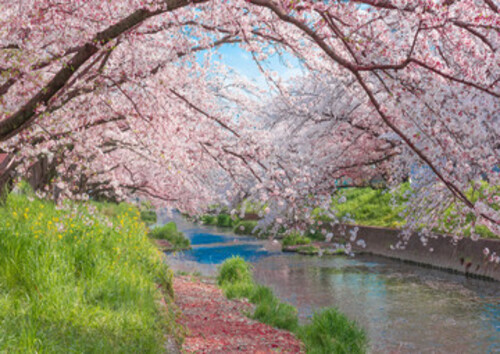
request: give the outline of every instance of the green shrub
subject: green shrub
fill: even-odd
[[[216,221],[217,226],[224,227],[232,227],[239,222],[236,218],[234,219],[228,214],[219,214],[217,217],[217,223]]]
[[[254,220],[242,220],[238,222],[234,228],[234,232],[237,234],[243,234],[250,235],[256,233],[256,228],[258,224],[258,222]]]
[[[307,237],[303,236],[299,233],[297,232],[292,232],[284,238],[282,242],[282,246],[285,247],[299,245],[306,245],[310,243],[312,241]]]
[[[217,282],[219,286],[224,286],[225,284],[244,283],[253,283],[252,272],[249,264],[242,258],[238,256],[233,256],[225,261],[219,268],[219,272],[217,278]]]
[[[154,239],[166,240],[176,249],[184,249],[190,247],[190,240],[181,232],[177,230],[177,225],[173,222],[169,222],[162,226],[153,228],[149,233],[148,236]]]
[[[217,280],[218,284],[224,291],[228,298],[246,298],[256,306],[254,313],[249,316],[274,327],[284,329],[296,333],[306,346],[307,353],[362,353],[366,351],[367,342],[365,333],[346,317],[333,308],[327,309],[322,313],[314,315],[311,323],[302,327],[298,323],[297,309],[289,304],[282,302],[275,296],[270,288],[256,284],[253,280],[250,265],[240,257],[232,257],[224,262],[219,269]]]
[[[249,298],[247,299],[249,299],[251,303],[256,304],[263,302],[271,301],[275,297],[271,289],[268,287],[256,284]]]
[[[174,321],[169,322],[168,314],[160,305],[161,291],[157,284],[171,294],[171,274],[157,249],[146,236],[146,227],[139,219],[139,211],[135,207],[125,204],[115,205],[90,203],[84,204],[66,203],[60,208],[49,202],[13,193],[8,196],[4,206],[0,207],[0,352],[25,353],[43,352],[50,353],[69,352],[82,353],[137,352],[157,353],[164,352],[165,334]],[[98,209],[106,209],[113,216],[106,216]]]
[[[298,253],[309,255],[314,255],[318,254],[320,250],[318,247],[311,245],[307,246],[302,246],[296,249]]]
[[[157,216],[156,211],[152,210],[142,210],[140,213],[140,217],[143,222],[147,225],[152,225],[156,223],[157,221]]]
[[[203,224],[210,225],[216,225],[217,223],[217,217],[213,215],[207,214],[203,215],[202,214],[201,218],[200,218],[203,223]]]
[[[292,305],[282,302],[273,296],[273,298],[265,297],[260,301],[258,303],[252,318],[259,320],[260,322],[268,324],[274,327],[283,329],[294,332],[298,327],[298,322],[297,309]]]
[[[254,290],[255,284],[252,282],[237,282],[235,283],[226,283],[223,287],[224,293],[228,299],[234,299],[249,298],[252,294]]]
[[[350,354],[365,353],[367,349],[367,338],[365,332],[352,321],[337,310],[333,308],[329,308],[314,314],[310,323],[305,325],[298,331],[298,336],[305,344],[308,353],[337,353]]]

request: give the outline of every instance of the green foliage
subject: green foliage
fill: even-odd
[[[236,218],[232,219],[231,215],[227,214],[219,214],[217,217],[217,223],[216,221],[217,226],[224,227],[232,227],[238,223],[240,221]]]
[[[407,200],[404,194],[409,192],[409,183],[405,183],[392,193],[387,190],[381,189],[374,189],[369,187],[363,188],[348,188],[340,191],[340,195],[334,202],[333,206],[338,212],[338,217],[346,219],[354,219],[354,223],[362,225],[389,227],[396,227],[401,226],[404,222],[404,217],[398,215],[403,212],[405,208],[404,204]],[[346,198],[344,203],[337,202],[341,198]]]
[[[258,222],[254,220],[242,220],[236,224],[233,231],[237,234],[244,234],[249,235],[253,234],[257,232],[256,228],[258,224]]]
[[[252,272],[250,266],[244,259],[238,256],[233,256],[225,261],[219,268],[219,272],[217,278],[217,282],[219,286],[223,286],[227,284],[242,283],[253,283]]]
[[[255,312],[249,316],[274,327],[291,331],[297,334],[306,345],[307,352],[314,353],[365,353],[367,344],[366,336],[363,330],[357,327],[355,323],[349,320],[332,307],[319,314],[315,314],[311,323],[304,326],[299,326],[296,308],[289,304],[282,302],[275,296],[270,288],[256,284],[253,280],[250,265],[240,257],[234,257],[225,261],[219,269],[218,282],[228,298],[248,298],[250,302],[256,305]]]
[[[232,257],[224,262],[220,267],[217,279],[218,285],[221,286],[228,298],[247,298],[253,303],[257,305],[254,313],[251,317],[275,327],[290,330],[295,330],[298,324],[297,313],[295,308],[289,304],[283,303],[277,299],[269,288],[255,284],[253,280],[252,272],[249,264],[240,257]]]
[[[238,225],[239,219],[235,216],[231,216],[230,214],[224,213],[220,213],[222,214],[214,215],[206,214],[201,216],[201,220],[204,224],[209,225],[215,225],[221,227],[234,227],[237,223]]]
[[[154,239],[166,240],[176,249],[185,249],[190,247],[190,240],[181,232],[177,230],[177,225],[173,222],[169,222],[162,226],[153,228],[149,233],[148,236]]]
[[[215,225],[221,227],[234,227],[239,221],[239,220],[236,216],[232,216],[226,212],[222,212],[221,214],[215,215],[208,214],[202,215],[200,219],[203,223],[203,224],[210,225]]]
[[[216,225],[217,221],[217,217],[214,215],[206,214],[201,216],[201,220],[204,224],[209,225]]]
[[[337,353],[348,354],[365,353],[367,349],[367,338],[365,332],[352,321],[337,310],[333,308],[329,308],[314,314],[310,323],[305,325],[298,331],[298,336],[305,344],[308,353]]]
[[[471,212],[466,216],[465,221],[461,221],[454,205],[446,210],[443,217],[440,221],[439,227],[434,229],[435,232],[448,233],[452,233],[458,227],[465,229],[464,236],[469,237],[473,231],[481,237],[488,238],[496,238],[500,237],[483,225],[477,225],[473,227],[473,223],[476,219],[476,216]],[[475,189],[471,188],[466,192],[466,196],[474,203],[480,198],[486,201],[485,192],[491,193],[500,197],[500,186],[492,186],[483,181],[477,185]],[[500,204],[493,202],[489,206],[496,211],[500,210]]]
[[[143,222],[147,225],[152,225],[156,223],[157,221],[157,215],[155,211],[153,210],[144,210],[140,212],[140,217]]]
[[[78,352],[83,353],[130,352],[164,353],[164,337],[169,325],[174,323],[168,312],[160,308],[161,291],[157,284],[171,294],[171,273],[164,264],[161,254],[146,236],[146,227],[139,219],[139,211],[134,207],[124,204],[116,205],[91,203],[84,205],[67,202],[63,208],[58,208],[52,203],[18,194],[9,194],[4,206],[0,207],[0,352]],[[99,211],[105,210],[109,217]]]
[[[251,303],[255,304],[272,301],[275,297],[271,289],[268,287],[257,284],[256,283],[252,292],[248,298],[249,299]],[[245,297],[247,296],[242,296]]]
[[[252,282],[238,282],[234,283],[228,283],[224,284],[223,289],[225,294],[228,299],[233,299],[248,298],[252,296],[254,289],[255,284]]]
[[[252,318],[256,319],[261,322],[277,328],[284,329],[293,332],[298,329],[298,322],[297,309],[293,306],[287,303],[282,302],[274,297],[271,299],[266,298],[258,303]]]
[[[388,189],[358,188],[347,188],[340,191],[338,196],[332,200],[332,207],[337,210],[337,216],[347,223],[351,222],[360,225],[399,228],[405,225],[406,203],[411,190],[409,183],[404,183],[391,193]],[[471,212],[462,223],[454,205],[450,206],[439,221],[439,226],[432,230],[436,232],[446,234],[453,234],[458,227],[465,229],[463,236],[470,236],[472,231],[485,238],[499,238],[484,225],[478,225],[472,230],[473,223],[475,216]],[[473,203],[480,198],[484,200],[486,191],[500,195],[500,187],[490,185],[483,181],[475,189],[471,188],[465,193]],[[316,220],[324,222],[330,221],[319,207],[314,212]],[[316,240],[320,232],[308,232],[307,236]],[[494,203],[489,206],[498,211],[500,206]],[[338,202],[342,198],[346,198],[343,203]]]
[[[299,233],[297,232],[292,232],[284,238],[282,242],[282,246],[285,247],[299,245],[306,245],[310,243],[312,241],[307,237],[303,236]]]
[[[297,252],[308,255],[315,255],[319,253],[319,248],[315,246],[311,245],[307,246],[302,246],[298,248],[297,247]]]

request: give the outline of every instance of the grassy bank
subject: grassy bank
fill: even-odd
[[[365,353],[367,348],[367,340],[365,332],[345,316],[332,307],[314,314],[310,322],[304,326],[298,323],[297,310],[292,306],[277,299],[270,288],[255,284],[249,264],[239,257],[234,257],[225,261],[220,268],[217,280],[218,284],[224,291],[228,298],[246,298],[256,306],[254,313],[249,316],[277,328],[285,329],[294,333],[302,340],[308,353]]]
[[[340,188],[332,198],[330,209],[335,210],[335,215],[342,223],[369,226],[395,228],[403,228],[406,224],[407,213],[411,213],[407,205],[408,199],[413,191],[407,181],[391,191],[387,189],[379,189],[368,187]],[[463,220],[456,214],[454,207],[450,206],[442,216],[438,226],[432,230],[437,233],[452,234],[459,224],[462,228],[464,236],[470,236],[475,217],[472,212]],[[223,220],[229,215],[222,214],[218,216],[214,215],[204,216],[206,223],[214,225],[233,227],[234,232],[240,234],[254,234],[260,237],[267,237],[268,233],[255,229],[258,221],[232,219],[232,223],[225,223],[217,221],[220,216]],[[305,234],[310,240],[324,240],[324,235],[320,232],[322,224],[333,221],[322,208],[315,208],[312,214],[317,223],[309,228]],[[484,200],[484,194],[486,190],[500,196],[500,187],[490,185],[483,181],[475,190],[471,189],[465,194],[474,203],[481,195]],[[499,237],[483,225],[477,225],[474,230],[481,238],[495,238]],[[261,210],[256,204],[251,207],[246,206],[246,211],[257,215]],[[492,203],[490,206],[495,210],[500,210],[500,205]]]
[[[148,236],[154,239],[159,240],[167,241],[170,246],[169,251],[184,250],[190,248],[190,241],[182,232],[178,231],[177,226],[174,222],[169,222],[164,225],[156,227],[150,230]]]
[[[227,227],[231,228],[235,226],[239,221],[239,218],[236,216],[232,216],[229,214],[222,212],[221,214],[215,215],[208,214],[202,215],[200,219],[203,223],[204,224],[208,225],[212,225],[222,227]]]
[[[402,228],[406,223],[406,213],[411,212],[407,210],[406,202],[408,201],[408,196],[413,192],[409,183],[403,183],[396,189],[392,193],[385,189],[374,189],[369,187],[361,188],[347,188],[339,191],[339,195],[332,200],[332,206],[337,212],[337,216],[348,223],[352,223],[360,225],[396,228]],[[439,222],[439,227],[434,228],[434,232],[445,234],[452,233],[459,224],[464,230],[464,236],[470,236],[473,223],[475,217],[472,212],[466,217],[464,221],[460,221],[460,217],[456,214],[454,206],[449,206]],[[487,190],[495,190],[500,196],[500,188],[490,186],[484,181],[480,187],[475,190],[470,189],[466,194],[471,201],[475,202]],[[477,225],[474,231],[480,236],[486,238],[497,238],[500,236],[496,235],[483,225]],[[491,207],[496,210],[499,210],[500,206],[492,204]],[[321,210],[316,209],[317,216],[321,215]],[[342,204],[338,200],[343,200]]]
[[[64,208],[58,208],[52,203],[23,195],[10,194],[4,205],[0,207],[0,352],[79,352],[94,353],[117,352],[164,352],[165,333],[174,328],[171,316],[160,304],[162,294],[161,287],[171,293],[171,274],[164,264],[160,253],[148,238],[146,228],[137,209],[127,204],[65,204]]]

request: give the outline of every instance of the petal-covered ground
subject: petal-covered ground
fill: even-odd
[[[186,328],[187,332],[183,346],[183,351],[201,353],[228,353],[239,352],[262,353],[301,353],[303,347],[301,343],[294,335],[289,332],[277,329],[248,318],[244,313],[252,311],[252,305],[247,302],[226,299],[222,291],[209,281],[201,279],[194,279],[190,277],[176,277],[174,280],[175,302],[182,312],[179,322]]]

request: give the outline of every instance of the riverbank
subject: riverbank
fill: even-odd
[[[248,301],[238,300],[228,300],[216,285],[214,279],[205,279],[188,276],[175,276],[173,284],[175,294],[175,302],[181,312],[179,323],[185,327],[186,332],[182,350],[186,352],[194,352],[211,353],[218,352],[223,353],[240,351],[244,352],[261,353],[273,352],[296,353],[304,352],[302,343],[292,333],[278,329],[249,318],[244,313],[253,312],[253,306]]]
[[[350,225],[334,228],[333,233],[338,234],[351,235],[356,230],[356,239],[351,242],[353,253],[375,255],[412,263],[417,265],[431,267],[464,274],[470,276],[480,277],[500,281],[500,264],[490,257],[500,254],[500,240],[494,239],[481,239],[474,241],[469,238],[455,239],[449,236],[441,235],[423,240],[416,234],[412,234],[408,237],[403,237],[400,230],[385,228]],[[322,254],[335,254],[336,251],[332,242],[312,242],[305,245],[288,246],[283,250],[305,254],[317,255],[320,249]]]
[[[334,306],[365,329],[369,340],[371,352],[397,352],[401,353],[426,352],[491,352],[499,349],[497,341],[499,320],[498,283],[466,277],[459,274],[421,267],[373,255],[312,257],[280,252],[281,246],[277,241],[252,239],[246,236],[239,236],[225,229],[191,223],[180,217],[176,219],[180,230],[192,241],[193,250],[167,254],[169,268],[180,274],[197,274],[204,276],[216,277],[223,262],[233,256],[244,257],[251,265],[255,282],[270,288],[278,299],[296,307],[298,311],[299,324],[307,324],[313,313],[327,307]]]
[[[44,352],[130,352],[159,353],[165,350],[166,336],[172,336],[178,329],[173,317],[171,273],[163,260],[163,256],[147,236],[147,230],[140,218],[139,210],[130,204],[86,203],[68,202],[58,206],[51,202],[37,198],[27,190],[25,194],[10,193],[0,208],[0,352],[21,352],[25,353]]]

